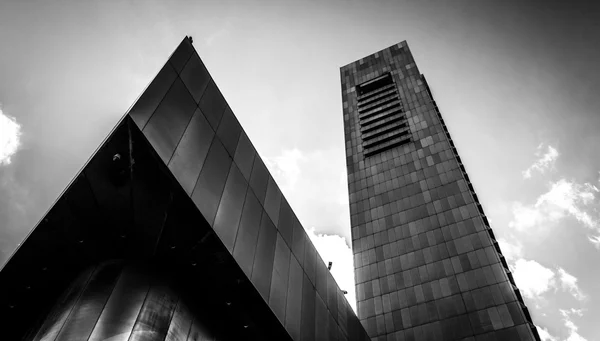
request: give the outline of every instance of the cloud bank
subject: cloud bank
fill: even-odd
[[[566,217],[571,217],[575,219],[585,227],[594,231],[598,236],[588,236],[588,240],[599,249],[600,247],[600,223],[597,210],[598,206],[596,195],[599,189],[594,185],[587,183],[582,184],[567,180],[563,178],[555,182],[549,183],[549,190],[538,197],[535,203],[531,205],[525,205],[520,202],[515,202],[512,207],[513,219],[508,226],[519,232],[538,233],[544,229],[547,229]]]

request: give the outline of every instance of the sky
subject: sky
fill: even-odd
[[[425,74],[445,121],[543,339],[548,340],[600,340],[600,325],[594,323],[600,315],[600,190],[600,134],[600,71],[600,6],[582,1],[372,1],[343,0],[295,1],[14,1],[0,1],[0,250],[0,268],[3,264],[158,71],[184,36],[193,36],[194,45],[233,110],[325,260],[334,262],[332,272],[352,303],[354,295],[353,272],[346,179],[339,67],[406,39],[421,73]]]

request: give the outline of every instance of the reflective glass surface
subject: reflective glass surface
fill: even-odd
[[[204,65],[196,53],[192,53],[183,70],[180,75],[181,78],[191,94],[197,104],[199,102],[210,80],[210,76]]]
[[[338,297],[338,288],[336,283],[331,273],[328,270],[327,275],[327,305],[335,321],[337,322],[338,316],[338,301],[337,303]]]
[[[179,300],[176,308],[173,314],[167,335],[164,341],[186,341],[188,338],[189,332],[193,321],[193,317],[183,301]]]
[[[80,274],[71,285],[59,299],[51,312],[47,315],[45,320],[36,334],[34,338],[36,340],[48,339],[49,340],[55,340],[58,334],[67,320],[73,307],[85,286],[87,284],[95,269],[88,269]]]
[[[233,158],[235,151],[237,146],[241,131],[241,127],[237,119],[229,107],[227,106],[224,113],[221,121],[218,128],[217,133],[223,144]]]
[[[120,273],[121,267],[121,263],[110,263],[96,269],[86,286],[79,296],[78,301],[73,307],[66,322],[58,335],[57,340],[65,340],[88,339],[101,314],[105,304]]]
[[[238,144],[236,149],[235,154],[234,160],[245,177],[249,182],[251,177],[252,167],[254,162],[254,158],[256,153],[247,135],[242,131],[238,140]]]
[[[150,119],[143,131],[165,164],[168,163],[194,112],[196,105],[181,80],[177,78],[167,94]]]
[[[288,245],[293,245],[293,233],[295,217],[293,212],[289,204],[286,199],[282,196],[280,209],[279,216],[278,229],[284,239]]]
[[[319,294],[316,295],[315,324],[315,340],[322,341],[327,341],[328,333],[328,323],[329,321],[328,316],[328,312],[325,304]]]
[[[214,81],[211,79],[208,84],[206,89],[203,94],[198,105],[207,118],[214,130],[217,130],[219,124],[223,115],[226,106],[226,102],[221,94]]]
[[[154,112],[167,93],[177,76],[177,74],[170,64],[171,63],[166,63],[155,78],[130,110],[128,114],[131,116],[139,128],[143,129]]]
[[[196,185],[192,194],[192,199],[211,226],[212,225],[221,197],[232,161],[224,148],[218,139],[213,139],[213,141],[202,169]]]
[[[150,289],[138,316],[129,340],[142,341],[152,341],[158,338],[165,338],[169,328],[171,317],[175,309],[177,302],[177,298],[169,294],[165,294],[170,290],[166,287],[159,283],[154,283]]]
[[[146,275],[131,266],[127,266],[125,271],[121,275],[112,292],[97,323],[97,326],[90,337],[89,341],[102,341],[108,339],[119,341],[124,341],[128,339],[146,296],[149,289],[149,281]]]
[[[256,250],[261,219],[263,212],[262,207],[256,198],[252,190],[248,190],[246,194],[246,198],[243,209],[238,231],[234,248],[233,254],[239,266],[249,278],[251,277],[254,258]]]
[[[295,340],[299,340],[301,335],[301,319],[302,297],[302,288],[304,273],[299,263],[294,255],[291,255],[289,269],[289,282],[287,294],[285,321],[285,326],[291,337]]]
[[[169,62],[178,73],[180,73],[186,63],[195,50],[190,42],[187,37],[180,43],[180,44],[174,52],[169,59]]]
[[[281,323],[284,324],[285,320],[286,304],[288,287],[290,259],[291,252],[287,245],[279,233],[278,232],[277,238],[273,268],[269,300],[269,305]]]
[[[311,341],[315,340],[315,316],[316,296],[316,292],[314,287],[306,275],[303,276],[302,293],[302,307],[301,330],[301,340],[306,341]]]
[[[267,190],[264,205],[265,210],[275,225],[278,226],[280,206],[281,206],[281,199],[282,195],[274,179],[269,175]]]
[[[268,181],[269,181],[269,174],[267,169],[264,163],[261,158],[257,154],[254,160],[250,181],[250,185],[254,191],[257,198],[261,204],[264,204]]]
[[[222,197],[217,212],[213,228],[227,249],[232,253],[237,233],[239,221],[240,219],[248,185],[245,179],[235,164],[231,162],[231,166]]]
[[[256,252],[254,260],[252,275],[251,280],[265,301],[268,302],[273,266],[273,262],[277,237],[277,230],[267,215],[263,213],[262,215]]]
[[[303,227],[300,223],[296,216],[294,217],[293,224],[293,234],[292,251],[298,260],[301,266],[304,266],[304,254],[305,244],[308,238],[305,232]]]
[[[206,119],[199,109],[196,109],[193,116],[182,137],[168,166],[173,174],[187,193],[191,195],[205,160],[214,135],[214,132]]]
[[[315,285],[318,292],[321,298],[327,299],[327,273],[329,272],[322,259],[320,255],[317,252],[316,269],[316,281]]]
[[[304,269],[309,279],[312,283],[312,287],[316,285],[316,280],[317,252],[314,246],[308,239],[305,244],[304,265]]]

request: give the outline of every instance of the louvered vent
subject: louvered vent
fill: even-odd
[[[358,100],[358,108],[360,127],[363,144],[363,151],[365,156],[370,156],[396,146],[406,143],[410,141],[410,132],[405,113],[392,77],[388,73],[377,78],[357,86]]]

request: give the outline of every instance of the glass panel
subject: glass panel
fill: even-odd
[[[264,204],[265,210],[272,220],[276,226],[278,226],[280,206],[281,204],[281,199],[282,195],[274,179],[270,175],[269,178],[266,196]]]
[[[312,286],[315,286],[316,282],[316,268],[317,252],[314,246],[308,239],[305,244],[304,267],[305,272],[312,283]]]
[[[217,130],[217,128],[221,119],[226,106],[225,100],[218,89],[214,81],[212,79],[209,83],[200,100],[199,105],[200,108],[207,118],[214,130]]]
[[[297,218],[294,215],[293,232],[293,236],[292,251],[298,260],[301,266],[304,266],[304,253],[305,243],[308,237],[306,234],[304,229]]]
[[[101,341],[109,339],[116,341],[126,341],[128,340],[143,303],[149,290],[149,278],[132,266],[127,266],[123,271],[99,319],[89,340],[92,341]]]
[[[168,331],[172,315],[176,306],[177,298],[171,293],[167,287],[162,284],[156,283],[151,288],[142,307],[130,338],[131,341],[150,341],[158,339],[164,339]]]
[[[247,135],[242,131],[240,135],[237,147],[235,153],[234,161],[247,180],[250,181],[250,177],[254,160],[254,157],[256,153]]]
[[[293,340],[299,340],[301,335],[301,319],[302,297],[302,288],[304,273],[297,259],[292,255],[290,258],[290,268],[289,281],[287,295],[286,312],[285,327],[290,335],[291,335]]]
[[[235,164],[231,162],[231,166],[228,177],[215,219],[213,228],[227,249],[232,253],[236,237],[240,219],[248,185],[245,179]]]
[[[295,218],[291,208],[289,204],[286,199],[282,196],[281,202],[281,206],[279,214],[279,218],[278,229],[282,235],[283,239],[289,244],[287,245],[292,245],[293,237],[293,231]]]
[[[347,334],[348,329],[347,324],[347,315],[346,317],[347,307],[348,303],[344,295],[341,291],[338,291],[338,324],[345,335],[346,334]]]
[[[81,273],[77,278],[65,292],[55,305],[52,310],[47,316],[43,324],[38,331],[34,340],[55,340],[57,335],[62,328],[76,302],[81,292],[93,274],[93,269],[88,269]]]
[[[330,341],[337,341],[338,339],[338,326],[333,316],[329,311],[328,314],[328,335],[327,340]]]
[[[238,142],[241,130],[241,126],[233,113],[229,107],[227,106],[223,115],[223,117],[217,131],[217,134],[221,140],[221,141],[230,154],[230,155],[234,156],[235,152]]]
[[[328,312],[326,307],[320,295],[316,295],[316,301],[315,324],[315,340],[320,341],[327,341],[328,331]]]
[[[199,177],[196,185],[192,194],[192,199],[210,225],[212,225],[223,190],[230,166],[231,160],[225,149],[217,139],[214,138],[206,160]]]
[[[263,211],[262,207],[251,190],[247,190],[246,199],[244,206],[236,239],[233,255],[240,267],[249,278],[251,277],[253,262],[257,244],[261,218]]]
[[[254,160],[253,167],[250,180],[250,185],[260,203],[264,204],[267,187],[269,176],[269,174],[265,165],[259,155],[257,154]]]
[[[186,86],[197,104],[199,102],[210,80],[210,75],[201,60],[196,53],[193,53],[187,63],[180,76]]]
[[[192,45],[186,36],[171,56],[169,61],[175,70],[179,73],[183,68],[190,56],[194,50]]]
[[[291,253],[287,245],[279,233],[278,232],[277,238],[271,284],[269,299],[269,305],[281,323],[284,325],[285,321],[286,303],[288,287],[290,254]]]
[[[119,263],[108,263],[98,267],[85,287],[58,336],[56,340],[87,340],[91,334],[93,330],[121,272],[123,266]]]
[[[186,192],[191,195],[199,175],[213,138],[214,132],[206,119],[199,109],[196,110],[169,164],[169,168]]]
[[[257,289],[265,301],[268,302],[273,264],[277,235],[276,229],[267,215],[263,213],[261,220],[261,225],[259,233],[256,253],[253,266],[252,277],[251,279]]]
[[[316,269],[316,285],[317,291],[322,298],[327,298],[327,278],[328,270],[319,254],[317,252]]]
[[[190,312],[180,298],[176,309],[171,320],[170,326],[166,337],[165,341],[186,341],[188,337],[191,327],[192,321],[192,317]]]
[[[196,105],[181,80],[178,77],[169,91],[143,130],[144,134],[148,139],[165,164],[168,163],[194,112]]]
[[[315,310],[316,292],[313,286],[308,277],[305,275],[303,276],[302,293],[302,308],[301,331],[301,340],[306,341],[315,341]]]
[[[338,305],[337,301],[338,293],[337,295],[338,288],[337,290],[337,285],[331,273],[328,270],[327,277],[327,306],[335,320],[337,320],[338,314],[337,309]]]
[[[177,75],[171,65],[166,63],[151,83],[145,90],[128,113],[132,118],[140,129],[143,129],[154,112],[170,88]]]

